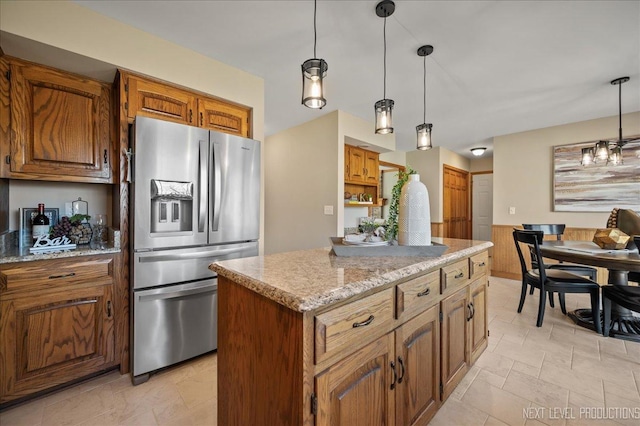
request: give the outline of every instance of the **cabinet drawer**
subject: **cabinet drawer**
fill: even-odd
[[[74,258],[16,263],[0,271],[0,288],[7,291],[25,288],[36,289],[59,287],[65,285],[89,282],[95,284],[100,282],[107,283],[112,280],[113,272],[113,257],[81,257]]]
[[[315,358],[316,364],[347,347],[351,350],[355,350],[362,345],[381,335],[388,332],[393,323],[393,307],[394,303],[393,288],[388,289],[324,313],[315,317]]]
[[[469,260],[469,264],[470,280],[475,280],[475,279],[484,275],[488,275],[489,264],[488,259],[488,252],[483,252],[470,257]]]
[[[467,283],[469,276],[469,263],[468,259],[464,259],[446,266],[441,269],[441,293],[444,293],[449,290]]]
[[[439,294],[440,278],[440,271],[434,271],[398,285],[396,288],[396,309],[397,318],[406,317],[408,318],[424,310],[433,304],[437,299]]]

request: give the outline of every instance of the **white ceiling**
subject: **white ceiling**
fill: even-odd
[[[622,112],[640,111],[640,1],[397,1],[394,14],[387,19],[387,98],[395,100],[394,123],[398,151],[415,150],[415,126],[423,122],[423,60],[415,52],[423,44],[434,45],[434,53],[427,58],[427,122],[433,123],[433,143],[468,157],[473,146],[488,146],[491,154],[491,138],[495,136],[618,114],[618,88],[608,83],[615,78],[629,75],[632,80],[622,86]],[[265,131],[267,136],[338,109],[371,121],[373,134],[374,103],[383,97],[383,19],[375,15],[376,1],[317,1],[317,52],[329,65],[326,81],[327,106],[322,110],[311,110],[301,106],[300,64],[313,56],[313,1],[130,1],[75,1],[100,13],[264,78],[265,84]],[[617,128],[611,128],[611,139],[617,138]]]

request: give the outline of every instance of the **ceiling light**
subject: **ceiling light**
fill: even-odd
[[[417,150],[427,150],[432,148],[431,135],[432,127],[433,127],[431,123],[426,123],[426,57],[433,52],[433,46],[429,45],[425,45],[420,47],[417,51],[418,56],[423,57],[423,123],[416,127],[417,137]]]
[[[474,156],[482,156],[486,150],[486,147],[477,147],[470,150]]]
[[[386,134],[393,133],[392,118],[392,110],[394,105],[394,101],[390,99],[386,99],[386,18],[392,15],[395,9],[395,5],[393,1],[389,0],[383,0],[377,4],[376,9],[377,16],[384,18],[384,30],[383,34],[384,46],[384,56],[383,99],[376,102],[374,106],[376,118],[375,133],[378,134]]]
[[[622,123],[621,100],[621,85],[631,79],[628,76],[615,79],[610,82],[613,85],[619,85],[619,135],[618,139],[611,148],[609,141],[602,140],[597,142],[594,148],[582,148],[582,159],[581,164],[584,166],[600,162],[606,162],[607,165],[618,165],[623,164],[623,157],[622,148],[629,141],[622,138]]]
[[[326,100],[324,97],[324,90],[323,81],[326,76],[328,65],[323,59],[316,59],[316,42],[317,38],[316,27],[316,17],[317,1],[314,0],[314,57],[305,61],[302,65],[302,78],[303,82],[302,99],[302,104],[309,108],[320,109],[326,105]]]

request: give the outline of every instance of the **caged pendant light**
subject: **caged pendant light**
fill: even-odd
[[[426,123],[426,57],[433,52],[433,46],[429,45],[425,45],[420,47],[417,51],[418,56],[423,57],[423,123],[417,126],[416,125],[417,139],[417,150],[427,150],[432,148],[431,135],[432,127],[433,127],[431,123]]]
[[[383,99],[376,102],[374,106],[375,112],[375,134],[386,134],[393,133],[392,118],[392,112],[394,104],[394,101],[386,98],[386,18],[392,15],[395,10],[395,5],[393,1],[389,0],[383,0],[376,5],[376,16],[384,18],[384,30],[383,34],[384,46],[383,93]]]
[[[314,0],[314,57],[305,61],[301,66],[302,70],[303,89],[302,92],[302,104],[307,107],[317,109],[323,108],[326,104],[326,100],[324,97],[324,88],[323,84],[328,68],[326,61],[316,58],[316,44],[317,40],[316,23],[316,18],[317,0]]]
[[[628,76],[615,79],[610,82],[613,85],[619,85],[619,129],[618,140],[612,148],[609,148],[609,141],[604,140],[598,141],[594,147],[582,148],[582,156],[581,165],[585,166],[597,163],[606,162],[607,165],[619,165],[623,164],[622,148],[629,141],[622,138],[622,122],[621,99],[621,85],[631,79]]]

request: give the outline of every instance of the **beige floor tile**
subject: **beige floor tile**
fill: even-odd
[[[481,370],[473,381],[484,381],[498,388],[502,388],[506,380],[506,377],[503,377],[483,369]]]
[[[474,407],[456,400],[449,398],[436,414],[429,424],[431,426],[450,426],[454,425],[463,426],[474,426],[483,425],[489,416],[484,412]]]
[[[121,420],[118,424],[121,426],[157,426],[158,424],[152,411],[153,410],[148,409],[135,415],[127,418],[126,420]]]
[[[475,365],[473,365],[454,390],[450,395],[449,399],[453,398],[459,400],[463,397],[464,394],[478,374],[480,373],[481,369]],[[483,354],[481,357],[485,355]]]
[[[32,402],[25,404],[0,412],[0,425],[5,426],[40,426],[42,423],[45,404],[43,400],[37,400]]]
[[[197,375],[189,377],[175,384],[187,407],[191,408],[207,400],[216,397],[217,393],[217,374],[215,368],[210,368]]]
[[[566,405],[542,406],[533,402],[532,408],[535,408],[539,417],[536,420],[548,426],[565,426],[567,422],[567,419],[573,417],[573,409]]]
[[[496,375],[501,377],[506,378],[513,365],[514,360],[494,353],[487,353],[486,355],[484,354],[478,359],[475,365],[483,369]]]
[[[605,399],[609,395],[613,394],[633,401],[640,402],[640,396],[636,387],[635,381],[628,386],[623,385],[619,383],[614,383],[609,381],[605,379],[603,381],[604,385],[604,389]]]
[[[594,400],[603,402],[604,398],[602,380],[599,378],[584,374],[554,363],[545,359],[540,372],[540,379],[554,384],[578,393]]]
[[[101,386],[87,392],[81,393],[68,399],[66,399],[45,407],[43,415],[44,420],[43,423],[49,426],[60,425],[71,425],[80,423],[91,417],[105,413],[116,408],[115,402],[113,394],[108,386]]]
[[[483,426],[508,426],[507,423],[505,423],[491,416],[489,416],[485,422]]]
[[[607,360],[597,361],[574,352],[572,369],[577,372],[599,378],[631,388],[635,386],[635,382],[632,370],[623,364],[612,360]]]
[[[191,422],[194,426],[215,426],[217,423],[217,398],[213,398],[213,399],[205,401],[191,408],[190,418]]]
[[[512,367],[513,370],[523,373],[535,378],[538,378],[540,374],[541,370],[541,368],[534,367],[519,361],[515,361]]]
[[[486,381],[474,381],[466,392],[461,400],[463,404],[468,404],[510,425],[523,425],[525,421],[523,414],[523,409],[530,407],[530,402],[526,399],[522,398],[511,393],[491,385]]]
[[[607,410],[604,414],[608,418],[618,423],[625,425],[632,425],[637,426],[640,422],[640,402],[631,400],[612,394],[605,394],[605,406]]]
[[[525,348],[520,344],[519,344],[502,339],[494,350],[493,353],[504,356],[513,360],[522,362],[536,368],[541,367],[545,354],[541,349]]]
[[[563,408],[568,406],[569,390],[565,388],[549,382],[539,379],[535,379],[528,375],[512,370],[506,380],[502,388],[503,390],[533,402],[543,407],[550,408],[560,407]]]

